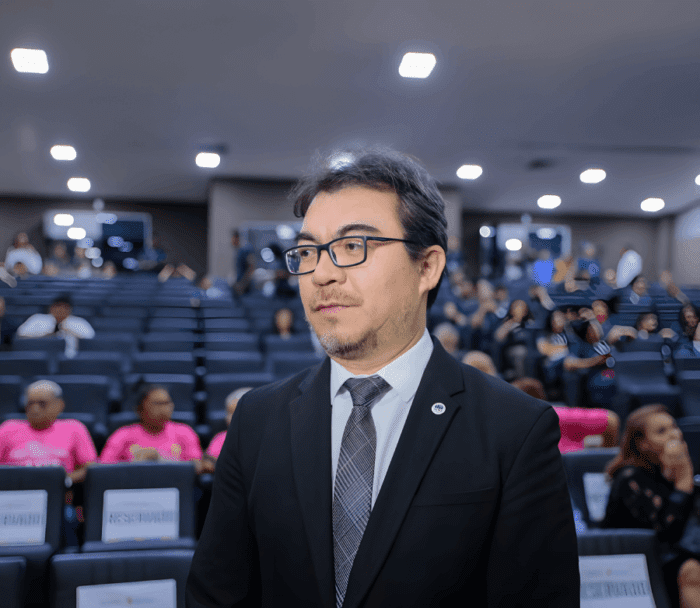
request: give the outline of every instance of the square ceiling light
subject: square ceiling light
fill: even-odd
[[[409,52],[404,55],[399,68],[399,73],[402,77],[411,78],[426,78],[429,76],[436,64],[436,59],[434,55],[430,53]]]
[[[16,48],[11,51],[11,57],[14,67],[18,72],[43,74],[47,73],[49,68],[47,56],[44,50],[36,49],[32,49]]]

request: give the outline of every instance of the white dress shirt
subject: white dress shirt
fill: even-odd
[[[433,350],[433,343],[426,328],[420,340],[408,351],[372,375],[379,375],[391,385],[391,389],[385,392],[372,406],[371,411],[376,430],[376,452],[372,500],[373,507],[387,471],[418,387]],[[340,453],[342,436],[353,407],[350,392],[343,385],[348,378],[365,378],[369,375],[354,375],[331,358],[330,392],[332,408],[332,486],[334,490],[336,473]]]
[[[78,339],[93,339],[96,333],[92,327],[85,319],[69,315],[65,320],[60,323],[59,330],[56,336],[64,338],[65,342],[65,356],[72,358],[77,354],[78,348]],[[20,338],[32,338],[48,336],[52,335],[56,330],[57,323],[55,317],[50,314],[35,314],[31,316],[17,329],[16,336]]]

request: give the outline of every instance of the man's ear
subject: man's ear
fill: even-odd
[[[432,245],[423,252],[420,262],[421,282],[421,287],[425,288],[425,293],[436,287],[446,265],[446,258],[445,251],[438,245]]]

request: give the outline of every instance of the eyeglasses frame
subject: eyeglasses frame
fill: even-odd
[[[386,237],[380,237],[361,235],[347,235],[332,240],[322,245],[297,245],[284,251],[283,254],[288,271],[294,276],[301,276],[315,272],[317,266],[320,259],[321,253],[325,250],[334,265],[340,268],[347,268],[357,266],[364,263],[367,259],[367,241],[392,242],[402,242],[417,245],[418,243],[410,240]],[[335,260],[331,252],[330,246],[335,242],[349,238],[362,239],[364,246],[364,255],[361,261],[348,265],[339,265]],[[292,272],[287,261],[287,253],[301,247],[314,247],[317,251],[317,260],[316,267],[312,270],[299,273]]]

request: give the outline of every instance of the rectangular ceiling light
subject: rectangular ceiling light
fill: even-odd
[[[19,72],[44,74],[48,72],[49,67],[46,53],[42,50],[36,49],[30,49],[16,48],[11,51],[11,58],[15,69]]]
[[[89,191],[91,186],[90,181],[86,178],[73,177],[68,180],[67,184],[68,188],[72,191],[79,192],[85,192]]]
[[[434,55],[430,53],[409,52],[404,55],[399,68],[399,74],[404,77],[409,78],[427,78],[432,71],[436,64],[436,59]]]
[[[76,151],[72,146],[68,145],[54,145],[50,150],[52,157],[57,160],[69,161],[76,159]]]

